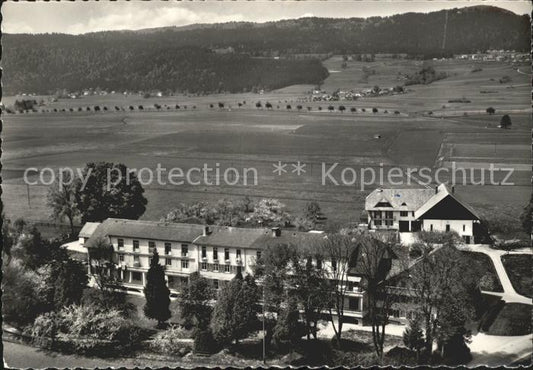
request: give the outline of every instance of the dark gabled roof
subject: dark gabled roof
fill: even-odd
[[[90,239],[94,239],[100,236],[109,237],[109,236],[170,241],[191,243],[197,238],[203,234],[204,226],[202,225],[175,223],[168,223],[152,221],[145,221],[109,218],[97,226]]]
[[[454,193],[453,195],[443,183],[438,188],[438,192],[431,197],[422,207],[415,212],[415,217],[418,219],[430,218],[428,219],[470,219],[479,220],[479,218],[474,210],[469,206],[467,204],[460,201]]]
[[[200,236],[195,239],[195,244],[223,247],[246,248],[251,248],[257,239],[266,234],[270,234],[272,232],[267,229],[226,227],[218,227],[206,236]]]

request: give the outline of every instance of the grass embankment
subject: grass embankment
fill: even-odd
[[[511,254],[509,255],[505,255],[501,257],[504,266],[513,286],[517,293],[533,299],[533,282],[532,271],[531,269],[533,256],[525,254]]]

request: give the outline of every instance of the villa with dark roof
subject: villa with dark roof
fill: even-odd
[[[472,208],[458,198],[452,186],[451,192],[443,183],[434,189],[376,189],[367,196],[365,203],[365,209],[367,213],[369,230],[378,230],[397,231],[402,243],[409,244],[416,240],[415,233],[421,231],[427,231],[446,232],[453,231],[462,237],[466,244],[474,244],[477,229],[480,219]]]

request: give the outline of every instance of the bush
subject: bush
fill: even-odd
[[[172,355],[176,355],[183,356],[191,351],[191,345],[185,342],[181,339],[187,338],[190,334],[189,332],[179,327],[175,326],[172,326],[167,329],[163,331],[158,332],[150,343],[150,348],[156,352],[161,354]]]
[[[2,311],[3,319],[7,322],[19,326],[23,326],[32,323],[37,316],[46,310],[45,305],[39,294],[37,282],[41,280],[38,274],[31,271],[26,270],[22,267],[12,263],[4,267],[2,285],[3,294],[2,295]]]
[[[58,312],[50,313],[39,316],[34,323],[31,334],[34,342],[46,347],[55,345],[58,349],[87,354],[105,354],[133,349],[139,343],[144,334],[141,329],[132,325],[130,321],[124,318],[121,312],[114,309],[104,310],[91,306],[73,305],[64,308]]]
[[[213,335],[210,329],[206,329],[200,330],[200,329],[195,331],[194,336],[194,349],[195,353],[199,353],[210,354],[215,353],[219,347],[213,336]]]

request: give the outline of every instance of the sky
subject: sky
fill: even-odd
[[[220,1],[212,0],[188,2],[176,1],[154,1],[146,2],[136,1],[126,2],[121,0],[114,2],[103,1],[97,2],[7,2],[2,5],[3,20],[1,30],[6,33],[49,33],[53,32],[75,34],[107,30],[139,29],[169,26],[181,26],[198,23],[217,23],[233,21],[242,21],[261,22],[312,16],[341,18],[352,17],[386,16],[406,12],[429,12],[443,9],[482,5],[498,6],[519,14],[531,14],[532,7],[530,0],[474,0],[470,1],[456,0],[439,1],[429,0],[348,0],[269,1],[265,0],[247,1]]]

